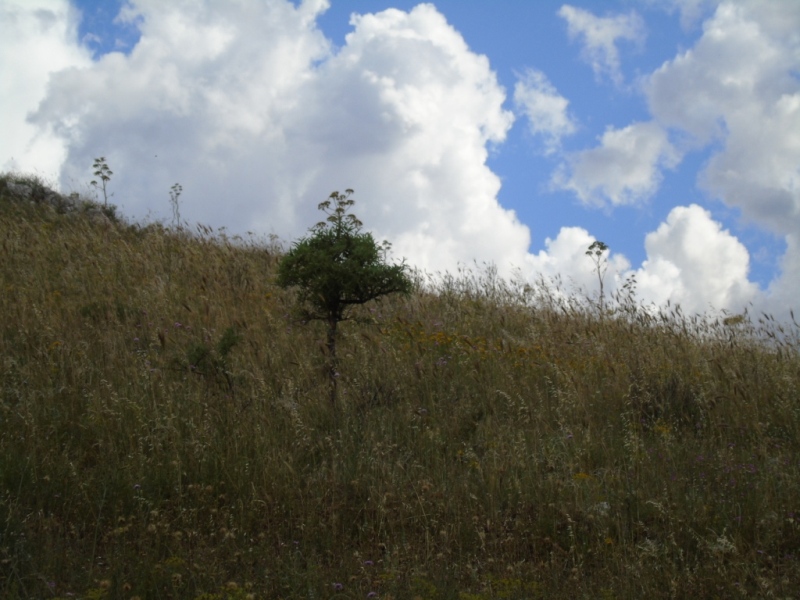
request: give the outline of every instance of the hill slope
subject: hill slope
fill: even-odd
[[[673,312],[653,316],[627,300],[602,316],[584,302],[561,303],[546,291],[497,281],[491,271],[463,273],[422,287],[410,297],[368,305],[342,329],[340,405],[333,411],[326,398],[322,326],[295,321],[291,294],[273,285],[279,248],[198,227],[197,232],[125,223],[110,209],[55,195],[35,180],[6,175],[0,178],[0,502],[0,593],[3,597],[166,598],[308,598],[575,598],[789,596],[800,589],[800,370],[796,330],[786,333],[768,319],[711,324]]]

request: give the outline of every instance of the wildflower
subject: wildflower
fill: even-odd
[[[366,566],[370,567],[374,565],[374,562],[370,560],[365,560],[363,564]]]
[[[344,587],[343,584],[339,583],[334,583],[333,586],[335,591],[342,591]]]
[[[373,591],[372,591],[367,594],[367,598],[373,598],[377,597],[377,593]]]

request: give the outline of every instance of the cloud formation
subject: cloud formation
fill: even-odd
[[[782,276],[776,278],[770,285],[760,307],[763,311],[785,318],[788,309],[794,308],[795,319],[800,317],[800,308],[798,308],[798,296],[800,292],[797,285],[800,280],[800,235],[790,234],[785,237],[786,243],[786,251],[782,258],[780,267]]]
[[[472,53],[462,38],[431,5],[419,5],[409,13],[393,10],[353,18],[354,31],[346,37],[346,46],[323,68],[318,90],[336,89],[344,104],[355,86],[356,96],[369,100],[346,118],[335,118],[322,109],[331,101],[327,93],[320,98],[319,118],[337,129],[316,145],[327,181],[348,172],[375,205],[366,206],[365,223],[379,223],[378,230],[392,240],[396,251],[427,270],[449,269],[478,257],[497,263],[504,271],[523,262],[530,240],[528,229],[496,202],[501,180],[486,166],[488,144],[501,144],[513,122],[513,115],[503,108],[506,92],[500,87],[486,57]],[[328,141],[349,138],[358,149],[369,148],[369,155],[338,155],[338,149]],[[313,140],[320,126],[304,118],[301,136]],[[353,131],[361,126],[362,130],[353,138]]]
[[[786,236],[787,246],[800,237],[800,83],[797,77],[800,66],[800,4],[748,2],[721,2],[713,14],[703,25],[703,33],[695,46],[662,65],[649,79],[645,89],[650,110],[660,124],[690,134],[695,148],[717,147],[697,181],[711,196],[740,211],[746,220],[776,234]],[[797,295],[800,291],[800,278],[788,279],[791,270],[784,268],[783,281],[770,287],[770,295],[776,290],[791,287]],[[793,262],[786,257],[783,264]]]
[[[496,263],[504,275],[518,267],[531,277],[559,275],[590,293],[598,284],[585,250],[595,238],[583,228],[565,227],[536,254],[529,254],[530,230],[497,202],[501,179],[486,165],[491,147],[501,147],[515,118],[505,106],[508,99],[487,58],[475,53],[433,5],[354,16],[343,46],[335,49],[316,25],[328,2],[273,0],[256,3],[132,0],[117,17],[138,28],[141,36],[129,54],[111,53],[94,60],[77,39],[76,16],[65,0],[6,1],[0,26],[15,24],[0,40],[5,65],[13,44],[47,47],[65,59],[40,58],[11,73],[2,97],[15,128],[2,149],[4,159],[22,149],[37,162],[25,169],[60,164],[64,187],[90,179],[93,158],[104,155],[115,173],[110,185],[125,213],[137,219],[169,216],[169,188],[178,181],[183,187],[181,214],[190,221],[228,226],[230,232],[278,233],[286,241],[302,234],[319,218],[315,207],[335,189],[355,188],[356,212],[378,237],[392,240],[396,254],[429,271],[455,268],[474,259]],[[646,78],[645,97],[653,119],[605,129],[594,148],[564,153],[560,143],[577,129],[567,101],[540,71],[532,69],[517,78],[513,104],[544,153],[562,159],[552,185],[572,191],[585,205],[639,205],[657,193],[665,169],[675,168],[687,152],[714,149],[698,183],[753,221],[786,237],[789,250],[782,263],[783,275],[762,294],[748,280],[749,257],[745,248],[700,206],[676,207],[646,240],[647,259],[638,269],[612,251],[606,285],[610,293],[635,272],[643,301],[680,301],[687,310],[736,309],[749,300],[787,304],[800,293],[800,264],[790,253],[800,245],[798,186],[798,40],[800,18],[792,4],[722,3],[706,22],[699,41]],[[642,41],[645,29],[637,14],[603,17],[566,5],[559,11],[599,77],[621,82],[618,41]]]
[[[800,82],[795,74],[800,67],[800,42],[792,31],[800,30],[800,10],[787,8],[777,16],[773,8],[724,3],[704,25],[704,33],[697,45],[661,67],[650,78],[647,95],[652,112],[665,125],[681,129],[691,134],[699,146],[721,141],[723,148],[714,154],[701,178],[702,185],[715,197],[742,210],[744,216],[774,231],[784,234],[800,232],[800,116]],[[787,31],[788,23],[792,23],[797,27]]]
[[[668,300],[681,306],[685,314],[713,312],[724,310],[736,311],[759,299],[758,287],[748,280],[749,256],[747,249],[728,231],[711,218],[710,212],[697,205],[673,207],[664,223],[645,237],[646,259],[639,268],[633,268],[626,257],[610,248],[604,283],[606,297],[613,296],[631,276],[636,278],[636,298],[646,305],[664,306]],[[581,227],[563,227],[556,238],[545,240],[545,249],[530,257],[528,263],[531,269],[549,279],[560,278],[567,291],[581,290],[588,297],[596,298],[599,290],[596,268],[585,252],[596,238]],[[790,267],[800,272],[800,261]]]
[[[664,169],[675,168],[687,153],[706,151],[711,153],[696,182],[710,197],[740,211],[746,221],[785,238],[787,247],[780,274],[766,291],[759,291],[748,279],[749,258],[745,248],[697,205],[674,208],[660,228],[646,237],[647,260],[639,271],[641,294],[659,303],[669,298],[692,310],[735,308],[751,300],[759,306],[785,310],[800,293],[800,267],[790,253],[800,238],[800,92],[800,66],[800,5],[795,3],[744,1],[675,0],[667,9],[678,8],[686,25],[711,8],[698,41],[644,79],[643,92],[653,119],[619,128],[608,127],[596,147],[567,154],[551,180],[555,188],[571,190],[583,203],[597,205],[627,205],[640,203],[658,192]],[[579,31],[595,31],[595,46],[614,50],[614,16],[597,26],[596,17],[565,5],[558,13]],[[608,50],[606,65],[620,65],[613,52]],[[705,248],[703,254],[691,255],[693,247]]]
[[[566,162],[555,173],[552,182],[555,188],[573,191],[583,203],[600,206],[609,203],[613,205],[633,205],[648,199],[656,192],[661,181],[663,168],[673,168],[680,162],[680,154],[668,139],[667,132],[655,122],[639,122],[620,129],[609,127],[600,139],[600,145],[596,148],[571,153],[566,156]]]
[[[660,225],[657,230],[648,234],[644,240],[648,259],[635,271],[640,297],[660,306],[668,300],[680,305],[688,313],[725,309],[740,309],[757,296],[757,286],[748,281],[749,257],[747,249],[732,235],[711,218],[710,213],[696,204],[687,207],[679,206],[671,210],[665,222]]]
[[[614,83],[618,85],[622,83],[619,53],[617,46],[617,40],[626,40],[640,45],[645,39],[644,20],[634,11],[609,17],[599,17],[586,10],[564,4],[557,14],[567,22],[569,39],[580,38],[583,45],[582,57],[589,63],[598,79],[606,76]]]
[[[560,149],[562,138],[574,133],[577,127],[573,118],[568,112],[569,101],[561,95],[541,71],[534,69],[528,69],[524,74],[518,77],[514,92],[514,101],[518,109],[527,117],[528,129],[533,136],[543,140],[545,155],[551,155]]]
[[[49,92],[33,118],[41,128],[52,128],[69,148],[63,171],[64,180],[83,181],[95,155],[105,155],[116,175],[110,186],[126,193],[115,199],[135,218],[166,214],[168,188],[178,180],[184,187],[182,214],[194,222],[227,223],[231,231],[274,231],[286,240],[301,234],[318,219],[315,206],[334,189],[355,188],[356,212],[380,237],[391,238],[396,254],[427,270],[451,269],[478,256],[503,266],[523,263],[530,240],[528,229],[496,201],[501,181],[486,165],[488,145],[503,142],[514,116],[502,106],[507,97],[485,57],[472,53],[461,36],[432,5],[420,5],[408,13],[394,9],[353,17],[345,45],[336,52],[316,26],[316,17],[328,7],[323,0],[307,0],[296,6],[284,0],[253,3],[135,0],[121,16],[138,23],[142,36],[129,55],[110,53],[81,70],[53,75]]]
[[[579,291],[589,297],[596,298],[599,293],[599,284],[594,263],[586,254],[587,249],[597,239],[582,227],[562,227],[555,239],[547,238],[545,242],[545,249],[534,255],[530,255],[527,265],[533,272],[539,274],[546,280],[559,280],[564,287],[562,291],[568,293]],[[620,286],[630,268],[630,263],[624,256],[611,250],[607,256],[608,263],[604,281],[607,296]]]
[[[3,75],[0,79],[0,112],[3,125],[0,141],[0,156],[4,162],[0,166],[4,171],[15,170],[40,173],[46,177],[56,177],[67,150],[61,141],[27,121],[29,113],[47,93],[47,82],[52,73],[86,67],[92,63],[90,53],[74,43],[80,14],[66,2],[58,0],[5,0],[0,6],[0,62],[3,66]]]

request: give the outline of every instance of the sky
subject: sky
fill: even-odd
[[[181,183],[180,218],[237,234],[276,235],[288,245],[324,216],[316,208],[333,191],[354,190],[354,211],[378,240],[390,240],[394,256],[434,275],[474,265],[494,264],[501,275],[533,281],[558,279],[580,294],[598,295],[597,274],[585,250],[597,239],[610,247],[604,289],[611,294],[633,276],[643,304],[680,304],[686,313],[762,311],[784,320],[800,294],[800,2],[784,0],[492,1],[448,0],[426,3],[397,0],[0,0],[0,170],[37,174],[66,192],[92,193],[93,159],[103,156],[114,173],[108,185],[112,200],[128,219],[171,222],[170,187]]]

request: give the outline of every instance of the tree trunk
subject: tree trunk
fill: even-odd
[[[330,397],[331,404],[335,406],[337,397],[337,386],[339,374],[338,371],[338,364],[336,352],[336,340],[338,321],[335,317],[328,320],[327,343],[329,365],[328,366],[329,373]]]

